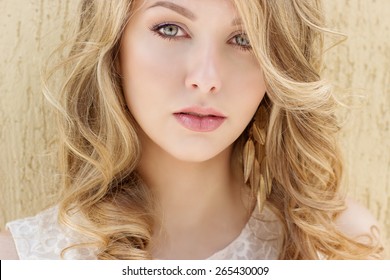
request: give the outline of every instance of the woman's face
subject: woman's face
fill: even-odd
[[[265,84],[260,66],[252,53],[240,19],[231,0],[138,0],[135,4],[135,11],[124,31],[120,48],[120,69],[123,81],[124,94],[130,111],[143,131],[141,138],[144,149],[148,149],[147,145],[155,145],[176,158],[184,161],[197,162],[208,160],[230,147],[241,134],[253,116],[265,93]]]

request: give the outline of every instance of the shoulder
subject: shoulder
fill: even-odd
[[[7,230],[5,231],[0,232],[0,259],[3,260],[14,260],[19,259],[15,245],[13,238],[10,232],[10,231]]]
[[[352,199],[348,198],[346,200],[346,209],[339,215],[335,221],[336,225],[341,232],[350,237],[358,241],[363,243],[372,241],[372,238],[379,239],[379,226],[377,221],[371,213],[362,205]]]

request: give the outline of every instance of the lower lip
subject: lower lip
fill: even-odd
[[[178,114],[174,114],[175,117],[181,125],[190,130],[197,132],[210,132],[215,130],[220,126],[222,125],[226,118],[225,117],[211,116],[199,116],[181,113],[176,113]]]

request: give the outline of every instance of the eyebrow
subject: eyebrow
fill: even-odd
[[[157,1],[157,2],[152,5],[153,6],[148,7],[148,9],[160,6],[161,7],[167,8],[176,12],[182,15],[183,16],[188,18],[192,20],[196,20],[196,17],[194,13],[193,13],[189,10],[183,7],[168,1]]]
[[[162,7],[173,10],[174,11],[192,20],[196,20],[197,18],[195,14],[186,8],[171,2],[167,1],[158,1],[146,9],[150,9],[156,7]],[[231,25],[235,26],[242,25],[242,21],[241,18],[235,18],[234,20],[233,18]]]

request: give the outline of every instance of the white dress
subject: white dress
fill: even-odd
[[[58,207],[52,207],[42,212],[35,216],[17,220],[7,223],[6,227],[9,229],[13,237],[18,255],[21,260],[57,260],[61,259],[61,251],[68,246],[79,242],[84,239],[79,235],[71,230],[60,225],[57,220]],[[260,214],[254,212],[248,222],[242,230],[238,237],[221,250],[216,252],[207,259],[224,260],[253,259],[277,259],[279,255],[282,243],[281,238],[281,225],[275,214],[265,206],[263,212]],[[96,259],[95,250],[91,249],[83,248],[68,250],[63,259]]]

